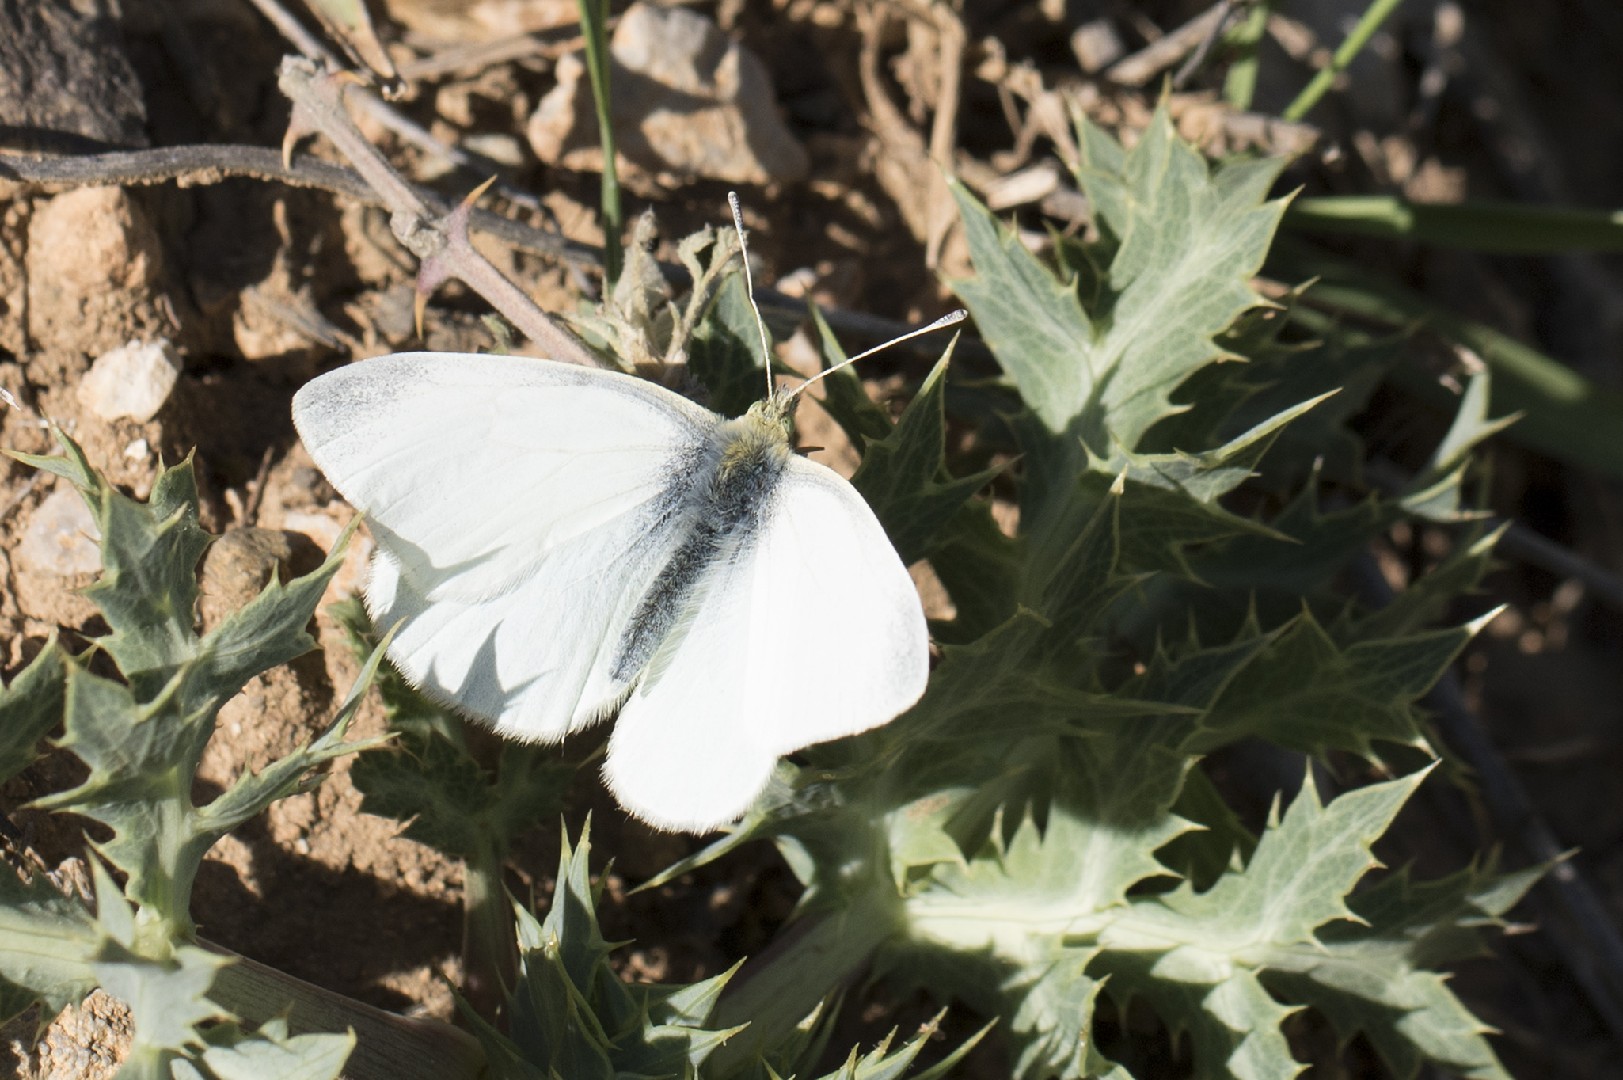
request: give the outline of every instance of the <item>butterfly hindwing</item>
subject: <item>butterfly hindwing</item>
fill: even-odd
[[[713,565],[682,619],[620,711],[603,771],[611,789],[627,808],[659,827],[705,829],[743,813],[765,787],[778,757],[806,746],[877,727],[912,705],[922,695],[928,673],[928,632],[912,581],[869,507],[849,484],[821,465],[794,458],[760,511],[752,533],[731,558]]]

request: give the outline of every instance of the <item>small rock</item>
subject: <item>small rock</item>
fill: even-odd
[[[28,223],[26,264],[28,336],[44,348],[94,355],[143,332],[161,319],[153,289],[162,270],[162,249],[156,230],[142,208],[121,188],[93,187],[64,192],[39,205]]]
[[[84,153],[112,148],[146,146],[143,91],[126,51],[117,16],[101,4],[49,3],[0,3],[0,144],[10,149],[56,153]]]
[[[778,115],[769,74],[760,60],[727,37],[711,20],[691,10],[636,3],[623,14],[611,42],[611,80],[615,136],[618,149],[631,165],[649,172],[713,178],[740,183],[793,182],[806,176],[810,158]],[[527,127],[531,147],[542,161],[589,171],[603,167],[589,82],[581,54],[569,54],[556,65],[557,86],[541,100]]]
[[[115,187],[86,187],[56,195],[37,210],[29,224],[29,273],[31,285],[34,278],[47,277],[52,288],[86,294],[97,290],[142,288],[156,279],[160,255],[158,238],[148,218],[123,189]]]
[[[152,419],[166,402],[176,383],[181,367],[180,362],[167,340],[150,343],[132,342],[99,356],[77,388],[78,399],[87,410],[106,421],[127,417],[143,423]]]
[[[322,554],[309,539],[299,533],[253,527],[240,527],[228,530],[210,546],[202,561],[199,591],[199,614],[204,631],[211,629],[232,613],[251,602],[275,576],[284,581],[319,566]]]
[[[67,484],[61,484],[45,498],[31,516],[15,553],[18,572],[64,576],[94,573],[100,569],[99,532],[89,510],[77,491]]]
[[[1125,55],[1126,49],[1111,20],[1107,18],[1097,18],[1082,24],[1071,35],[1070,44],[1082,70],[1089,75],[1097,74]]]

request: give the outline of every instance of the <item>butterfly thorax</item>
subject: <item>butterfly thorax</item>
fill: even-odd
[[[759,535],[762,516],[770,511],[773,494],[793,453],[790,445],[787,400],[776,396],[753,405],[744,415],[716,425],[705,442],[678,471],[686,475],[682,490],[672,492],[681,539],[639,604],[614,652],[613,676],[628,683],[642,672],[667,637],[681,630],[683,619],[692,615],[710,574],[745,556]]]

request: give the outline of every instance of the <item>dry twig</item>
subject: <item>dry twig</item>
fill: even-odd
[[[449,214],[440,214],[423,195],[405,180],[353,124],[343,106],[344,80],[341,76],[325,73],[308,60],[286,58],[279,73],[279,87],[295,104],[283,157],[302,131],[319,131],[334,143],[391,211],[391,228],[398,240],[421,261],[418,285],[419,306],[430,290],[449,277],[459,279],[473,289],[554,359],[589,366],[601,366],[600,360],[571,333],[555,321],[476,250],[468,240],[468,223],[473,201],[482,188]]]

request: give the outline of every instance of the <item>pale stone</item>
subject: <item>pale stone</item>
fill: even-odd
[[[99,533],[94,519],[77,490],[63,482],[50,493],[32,513],[16,550],[15,558],[19,572],[65,576],[93,573],[100,569]]]
[[[631,164],[650,173],[712,178],[740,183],[793,182],[806,176],[810,158],[778,114],[769,75],[762,61],[726,36],[715,23],[695,11],[637,3],[621,16],[611,43],[611,95],[616,143],[620,154]],[[580,54],[569,54],[556,67],[557,86],[541,100],[527,127],[532,148],[542,161],[580,169],[598,169],[603,166],[589,80]]]
[[[111,350],[98,357],[77,388],[78,399],[87,410],[106,421],[127,417],[143,423],[152,419],[166,402],[177,381],[181,366],[171,346],[165,341],[146,343],[131,341],[125,346]]]

